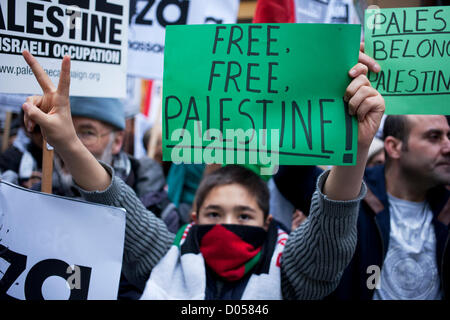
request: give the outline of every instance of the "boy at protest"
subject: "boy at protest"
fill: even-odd
[[[357,162],[355,166],[341,167],[337,166],[321,175],[313,198],[309,217],[302,225],[289,235],[275,229],[268,213],[268,191],[259,178],[247,170],[233,166],[223,168],[206,177],[198,189],[196,211],[193,216],[195,222],[179,233],[173,246],[174,235],[168,232],[164,223],[144,208],[131,189],[117,177],[111,167],[98,162],[79,140],[72,125],[69,98],[70,76],[70,58],[66,56],[63,60],[58,88],[55,88],[43,69],[31,54],[25,50],[23,54],[44,92],[43,96],[29,97],[23,106],[27,129],[31,131],[36,124],[40,125],[43,135],[63,159],[86,200],[126,208],[127,214],[123,271],[129,280],[140,286],[147,283],[143,298],[157,299],[320,299],[330,293],[337,285],[344,269],[353,255],[356,241],[356,221],[360,200],[365,196],[366,188],[362,180],[369,146],[379,126],[384,110],[384,101],[380,94],[373,88],[365,75],[368,68],[359,62],[349,73],[354,79],[347,88],[344,97],[349,106],[349,113],[358,118],[358,143]]]

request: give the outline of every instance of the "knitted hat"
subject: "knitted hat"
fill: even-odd
[[[84,117],[101,121],[111,125],[116,128],[121,130],[125,130],[125,118],[124,107],[122,103],[119,99],[107,98],[81,97],[70,97],[71,112],[72,116]]]

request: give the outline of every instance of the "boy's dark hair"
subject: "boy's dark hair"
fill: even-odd
[[[199,210],[204,201],[209,193],[214,187],[232,184],[238,184],[245,188],[249,193],[255,197],[258,205],[264,214],[264,218],[266,218],[269,212],[269,200],[270,194],[266,183],[256,174],[252,171],[242,166],[236,165],[227,165],[204,176],[196,192],[196,210]]]

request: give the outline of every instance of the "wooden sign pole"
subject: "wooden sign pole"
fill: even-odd
[[[8,144],[10,133],[11,124],[12,116],[12,112],[10,111],[6,111],[6,115],[4,128],[2,140],[2,148],[1,152],[3,152],[8,148]]]
[[[43,140],[43,144],[42,148],[43,150],[42,169],[42,173],[41,192],[52,194],[52,182],[53,164],[53,160],[54,154],[53,147],[50,146],[44,138]]]
[[[147,152],[149,158],[154,159],[154,154],[155,156],[157,142],[159,126],[162,109],[162,93],[160,102],[158,106],[157,115],[155,119],[153,127],[151,129],[151,133],[147,148],[148,152],[148,154]],[[161,93],[162,91],[162,86],[161,88]]]

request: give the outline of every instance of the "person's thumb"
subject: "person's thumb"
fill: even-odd
[[[43,128],[47,128],[48,122],[47,115],[37,107],[34,105],[28,102],[27,102],[22,105],[22,109],[23,109],[25,114],[25,118],[29,120],[24,122],[28,131],[32,131],[33,127],[34,127],[34,123],[36,123]]]

